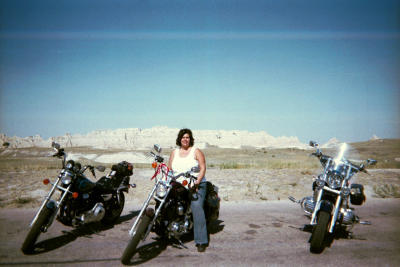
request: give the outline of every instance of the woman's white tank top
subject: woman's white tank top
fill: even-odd
[[[182,158],[179,154],[179,148],[176,148],[174,154],[174,158],[172,164],[172,170],[174,171],[175,175],[181,173],[189,171],[194,167],[195,167],[199,166],[198,162],[195,158],[195,152],[196,148],[192,147],[187,156],[183,157]]]

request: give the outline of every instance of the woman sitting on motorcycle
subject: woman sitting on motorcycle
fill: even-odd
[[[191,208],[193,216],[194,226],[194,240],[199,252],[204,252],[208,244],[207,228],[204,210],[203,207],[206,195],[206,181],[205,177],[206,167],[205,158],[203,152],[199,149],[194,147],[194,139],[190,129],[181,129],[176,140],[176,145],[179,147],[172,151],[169,160],[168,167],[173,170],[174,173],[180,173],[189,171],[194,167],[199,167],[200,171],[194,185],[196,188],[196,192],[193,197],[191,203]]]

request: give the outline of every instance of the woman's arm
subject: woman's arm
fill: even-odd
[[[205,157],[203,153],[200,149],[197,148],[195,152],[195,158],[198,162],[199,163],[200,171],[197,179],[195,183],[197,185],[201,183],[201,181],[205,175],[206,170],[206,166]]]

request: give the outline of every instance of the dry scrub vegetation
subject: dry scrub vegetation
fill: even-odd
[[[206,177],[220,188],[219,194],[223,201],[262,201],[287,199],[288,194],[298,198],[311,194],[311,185],[313,176],[318,175],[321,170],[318,160],[310,156],[311,150],[287,149],[257,149],[253,148],[231,149],[225,149],[210,147],[203,150],[207,161],[207,172]],[[53,178],[57,176],[61,163],[59,159],[51,157],[51,148],[23,148],[19,149],[0,149],[0,207],[37,207],[50,188],[40,182],[45,178]],[[357,175],[357,179],[353,181],[365,185],[368,197],[393,198],[400,198],[400,140],[389,140],[385,139],[352,144],[359,152],[362,159],[373,158],[378,160],[378,164],[372,167],[369,175],[362,173]],[[134,164],[135,169],[131,181],[137,184],[137,188],[132,190],[127,197],[127,201],[135,201],[142,203],[154,183],[150,180],[153,171],[148,164]],[[121,152],[117,150],[97,150],[85,147],[66,148],[67,152],[86,154],[107,154]],[[99,165],[98,163],[87,160],[81,160],[82,165],[88,164]],[[164,150],[163,155],[168,156],[171,150]],[[112,164],[102,164],[108,168],[106,172],[110,170]],[[97,179],[107,173],[97,173]],[[145,153],[149,151],[134,151]],[[92,178],[88,172],[88,178]]]

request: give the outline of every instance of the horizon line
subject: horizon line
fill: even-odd
[[[228,31],[214,32],[189,32],[157,31],[151,32],[147,31],[139,32],[132,32],[126,31],[122,32],[84,31],[83,32],[77,31],[14,31],[8,32],[0,32],[0,39],[23,40],[78,40],[109,40],[113,39],[126,40],[157,40],[161,39],[178,40],[338,40],[342,39],[349,40],[364,40],[368,39],[385,40],[393,40],[400,39],[400,31],[386,31],[382,32],[374,31],[295,31],[265,31],[243,32]]]

